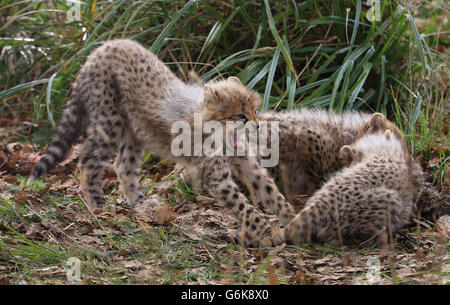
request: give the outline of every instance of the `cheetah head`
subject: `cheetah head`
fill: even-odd
[[[227,80],[209,83],[204,86],[204,97],[205,107],[203,115],[205,120],[225,121],[229,120],[234,121],[252,121],[256,124],[258,123],[258,119],[256,115],[257,108],[261,105],[261,98],[256,92],[244,86],[237,77],[229,77]]]
[[[354,163],[359,162],[369,155],[380,153],[380,152],[392,154],[396,156],[406,156],[403,144],[397,136],[389,129],[386,130],[368,134],[355,141],[352,145],[345,145],[341,147],[339,156],[343,165],[348,166]]]
[[[257,117],[257,110],[261,104],[261,99],[258,93],[244,86],[237,77],[230,77],[226,80],[209,83],[204,86],[204,103],[203,118],[204,122],[209,121],[217,121],[222,124],[224,132],[224,139],[229,138],[226,143],[233,143],[234,148],[243,145],[244,141],[236,133],[234,129],[241,128],[245,125],[249,132],[256,132],[259,121]],[[229,128],[234,124],[235,128]]]
[[[400,129],[393,123],[386,118],[383,114],[379,113],[374,113],[367,122],[365,122],[361,128],[357,131],[356,138],[360,138],[365,135],[372,134],[379,132],[383,132],[388,130],[401,141],[403,145],[406,145],[405,142],[404,136]]]

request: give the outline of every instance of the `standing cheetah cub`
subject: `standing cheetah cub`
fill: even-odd
[[[362,137],[350,146],[346,145],[341,148],[341,157],[348,165],[331,177],[329,181],[308,200],[305,207],[288,226],[285,231],[286,242],[297,244],[314,240],[331,243],[350,243],[374,240],[383,245],[387,243],[389,237],[409,222],[410,217],[422,190],[423,178],[420,166],[411,163],[411,157],[401,139],[390,130],[386,129]]]
[[[92,53],[81,70],[74,84],[71,96],[55,134],[46,153],[35,166],[29,180],[31,183],[61,162],[80,135],[83,119],[88,119],[87,132],[88,136],[81,151],[79,167],[82,193],[90,207],[102,209],[106,204],[101,183],[102,173],[116,153],[115,168],[126,197],[130,206],[147,201],[137,178],[143,151],[147,149],[162,157],[197,168],[210,194],[225,204],[235,217],[245,225],[245,244],[255,244],[274,245],[283,242],[282,232],[273,230],[259,213],[250,205],[233,180],[231,172],[233,167],[245,168],[247,176],[255,178],[257,188],[263,191],[267,201],[285,225],[294,217],[294,210],[280,193],[273,181],[254,158],[245,157],[199,156],[173,156],[170,143],[174,137],[171,130],[175,122],[184,121],[193,126],[195,113],[201,114],[203,123],[214,120],[225,126],[225,121],[252,121],[257,125],[256,109],[261,100],[257,93],[243,86],[237,78],[231,77],[227,80],[208,83],[203,86],[186,84],[179,79],[153,54],[137,43],[130,40],[114,40],[105,43]]]

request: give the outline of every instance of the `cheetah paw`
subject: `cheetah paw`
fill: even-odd
[[[154,207],[162,205],[163,204],[159,201],[158,196],[154,195],[153,194],[150,198],[141,200],[137,202],[132,202],[128,201],[128,204],[129,208],[133,209],[134,208],[141,207],[141,206],[146,208],[150,207]]]
[[[157,198],[156,196],[151,196],[150,198],[145,200],[144,203],[144,204],[149,206],[152,207],[161,206],[162,204]]]
[[[273,246],[277,246],[285,242],[284,235],[284,229],[279,229],[277,230],[272,230],[270,233],[270,235],[264,236],[261,240],[261,245],[265,246],[269,246],[269,247]]]
[[[108,211],[107,205],[106,204],[102,205],[94,204],[93,205],[89,205],[89,209],[91,210],[93,214],[98,215]]]

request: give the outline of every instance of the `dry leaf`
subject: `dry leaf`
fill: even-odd
[[[353,267],[353,265],[351,263],[350,257],[349,255],[345,255],[342,257],[344,268],[349,267]]]
[[[441,217],[440,217],[436,223],[436,229],[445,235],[448,240],[450,237],[450,215],[445,215]]]
[[[18,192],[15,194],[15,201],[18,203],[26,203],[29,201],[33,204],[37,205],[40,204],[44,204],[44,202],[34,194],[27,191],[27,190],[23,190]]]
[[[267,251],[261,248],[254,248],[252,252],[252,254],[257,260],[261,260],[267,257],[268,253]]]
[[[279,283],[277,274],[276,269],[274,265],[270,265],[268,269],[268,284],[271,285],[278,285]]]
[[[328,254],[328,255],[320,259],[314,260],[313,263],[317,265],[325,264],[327,262],[332,259],[333,256],[330,254]]]
[[[425,258],[425,255],[422,248],[418,248],[416,251],[416,257],[417,259],[421,259]]]
[[[14,184],[17,182],[17,178],[14,176],[8,173],[8,175],[7,173],[4,177],[3,175],[3,180],[7,182],[7,183]]]
[[[137,285],[138,284],[161,284],[161,273],[156,269],[154,268],[146,269],[150,267],[145,265],[145,269],[140,270],[136,276],[135,276]]]
[[[302,284],[306,278],[306,274],[302,271],[301,271],[297,273],[297,274],[290,278],[289,283],[293,283]]]
[[[93,232],[95,228],[94,227],[91,223],[88,223],[87,222],[83,223],[83,224],[86,229],[86,233],[89,234]]]
[[[76,144],[71,150],[69,154],[64,161],[59,164],[59,165],[63,167],[70,163],[74,161],[78,158],[81,144]]]
[[[438,157],[436,157],[434,158],[428,162],[428,165],[431,167],[439,166],[440,162],[440,158]]]
[[[124,262],[124,266],[127,268],[134,269],[138,270],[143,268],[143,263],[137,260],[129,260]]]
[[[164,205],[156,207],[155,210],[155,218],[156,222],[160,224],[167,225],[174,221],[177,217],[174,212],[174,208],[169,206],[169,204],[165,203]]]
[[[270,250],[269,255],[274,256],[275,256],[279,253],[286,247],[286,243],[281,243],[283,244],[273,247],[274,248]]]
[[[7,163],[7,167],[12,171],[13,171],[16,165],[20,155],[20,153],[19,151],[15,151],[10,158]]]
[[[41,196],[41,197],[45,195],[48,191],[52,185],[52,183],[48,183],[45,187],[45,188],[39,191],[39,196]]]
[[[3,191],[7,191],[8,187],[8,183],[1,179],[0,180],[0,191],[5,192]]]

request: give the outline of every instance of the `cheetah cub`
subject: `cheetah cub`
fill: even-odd
[[[363,136],[350,146],[346,145],[341,148],[341,157],[348,165],[331,177],[329,181],[308,200],[305,207],[288,226],[285,231],[286,242],[297,244],[314,240],[334,244],[375,241],[384,246],[392,235],[408,223],[412,212],[422,191],[423,178],[420,166],[412,163],[409,153],[401,139],[387,128],[385,131],[380,131]]]
[[[371,114],[357,111],[347,111],[343,113],[335,113],[322,109],[304,109],[281,113],[271,112],[260,113],[259,119],[267,122],[279,121],[280,155],[278,165],[267,169],[286,195],[293,194],[304,194],[311,195],[337,171],[347,164],[340,156],[340,150],[342,146],[351,144],[363,136],[380,131],[389,130],[406,146],[403,134],[397,126],[380,113]]]
[[[130,40],[115,40],[106,42],[95,50],[81,69],[73,86],[71,95],[56,132],[45,154],[35,166],[29,180],[29,184],[53,168],[64,159],[81,132],[83,120],[87,119],[87,138],[80,153],[79,167],[82,193],[90,207],[102,210],[106,204],[101,182],[102,174],[117,153],[114,166],[130,207],[141,202],[153,203],[146,199],[139,183],[138,176],[143,150],[148,149],[155,154],[182,164],[186,164],[197,168],[210,194],[225,204],[235,217],[245,225],[245,244],[275,245],[283,242],[282,233],[271,228],[265,220],[249,203],[232,178],[231,171],[234,166],[245,168],[247,176],[254,176],[275,212],[279,215],[282,223],[288,224],[294,215],[294,210],[280,193],[273,181],[255,159],[244,157],[198,156],[174,156],[171,151],[171,142],[174,137],[171,130],[174,122],[184,121],[194,126],[194,113],[201,113],[203,125],[210,121],[217,121],[225,127],[225,121],[252,121],[257,125],[256,109],[262,100],[258,94],[242,85],[238,78],[232,76],[227,80],[212,82],[202,86],[182,82],[153,54],[139,44]]]
[[[339,151],[342,146],[353,143],[359,135],[362,126],[367,122],[371,121],[372,117],[370,114],[356,111],[348,111],[341,114],[331,112],[325,109],[303,109],[286,112],[276,112],[270,111],[259,114],[259,119],[270,122],[279,121],[280,155],[277,167],[268,168],[269,172],[286,195],[291,194],[304,194],[311,195],[335,172],[344,166],[339,157]]]

